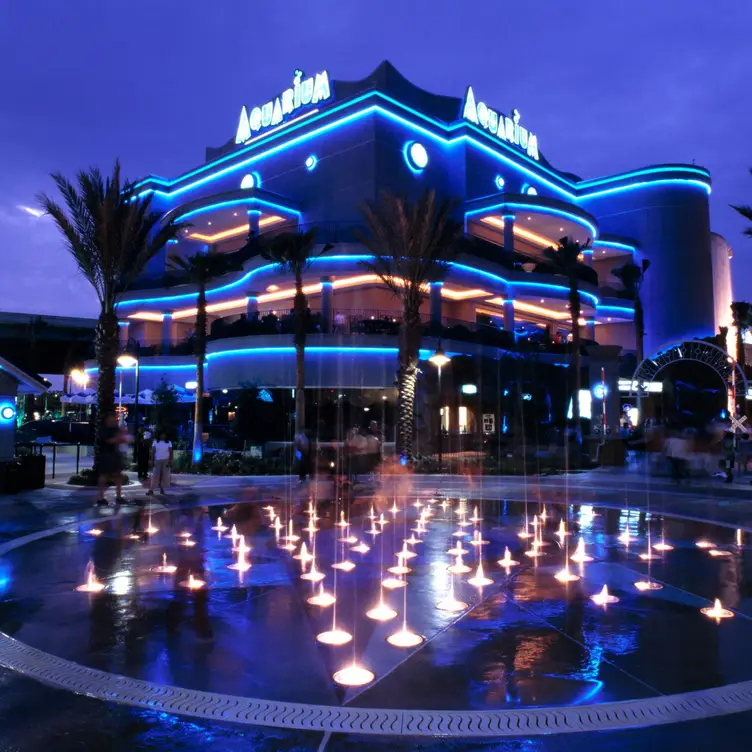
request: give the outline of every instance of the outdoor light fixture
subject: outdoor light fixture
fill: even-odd
[[[403,155],[406,162],[411,171],[415,174],[419,174],[424,170],[428,163],[428,154],[425,147],[420,142],[410,141],[403,146]]]
[[[80,369],[73,369],[70,374],[71,380],[78,385],[85,387],[89,380],[89,376],[85,372]]]
[[[14,405],[8,402],[0,403],[0,423],[11,423],[14,419],[16,415],[16,410]]]
[[[462,394],[471,395],[477,394],[478,389],[475,384],[463,384],[461,388]]]
[[[124,368],[131,368],[135,366],[138,362],[136,358],[130,355],[125,354],[118,356],[117,361],[120,366]]]
[[[534,196],[538,193],[536,188],[532,186],[530,186],[526,189],[525,193],[528,195]]]
[[[194,380],[185,382],[185,388],[189,390],[192,390],[197,388],[198,386],[197,381]]]
[[[500,175],[496,175],[494,183],[498,190],[503,190],[505,185],[505,181],[503,177]]]
[[[450,359],[440,347],[432,356],[430,356],[428,360],[434,365],[440,368],[446,365],[450,362]]]
[[[318,159],[314,154],[309,155],[305,161],[305,166],[308,171],[314,170],[318,163]]]
[[[253,172],[245,175],[242,179],[240,186],[240,188],[244,190],[248,190],[261,187],[261,180],[260,176],[258,172]]]

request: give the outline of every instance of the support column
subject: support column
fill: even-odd
[[[504,325],[504,330],[513,334],[515,327],[515,317],[514,306],[515,292],[513,288],[509,285],[503,305]]]
[[[504,228],[503,232],[504,238],[504,248],[508,251],[514,251],[514,236],[515,214],[511,213],[502,215],[502,218],[504,222]]]
[[[249,239],[254,237],[258,237],[259,233],[259,222],[261,211],[256,209],[251,209],[246,213],[248,214],[249,234]]]
[[[119,329],[119,343],[121,348],[124,348],[127,344],[129,339],[130,331],[130,321],[118,321]]]
[[[161,338],[161,351],[163,355],[169,354],[169,351],[172,338],[172,325],[173,321],[172,316],[172,312],[165,312],[163,316]]]
[[[332,329],[333,309],[333,284],[330,276],[323,276],[321,279],[322,290],[321,288],[321,313],[324,333],[330,333]]]
[[[247,318],[250,319],[254,317],[258,312],[258,291],[252,290],[247,291],[247,306],[246,310]]]
[[[443,317],[443,304],[441,291],[443,287],[443,282],[431,282],[429,290],[430,318],[430,323],[441,326]]]

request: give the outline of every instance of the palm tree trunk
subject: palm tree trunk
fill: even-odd
[[[415,411],[415,398],[419,366],[419,353],[422,334],[419,309],[406,304],[400,334],[399,368],[397,375],[398,397],[398,425],[397,448],[401,463],[406,464],[413,460],[413,450]]]
[[[581,385],[581,357],[579,320],[581,312],[581,302],[576,280],[570,280],[570,288],[569,297],[572,328],[572,366],[574,373],[574,395],[572,403],[573,424],[579,444],[582,435],[579,400],[579,396]]]
[[[634,298],[634,320],[636,339],[636,343],[637,363],[639,367],[644,358],[644,337],[645,333],[644,326],[644,310],[639,295]]]
[[[745,329],[741,325],[737,325],[736,330],[736,359],[743,371],[745,367],[744,333]]]
[[[197,465],[203,457],[203,424],[204,365],[206,352],[206,332],[207,322],[205,281],[201,281],[199,288],[197,307],[196,326],[194,348],[197,366],[196,380],[197,384],[194,415],[194,430],[192,456],[192,462]]]
[[[301,433],[305,428],[305,358],[307,301],[302,289],[302,274],[296,274],[296,292],[294,300],[294,341],[296,353],[296,379],[295,402],[295,434]]]
[[[99,474],[102,445],[106,431],[106,421],[108,416],[115,411],[115,402],[114,398],[116,378],[116,369],[119,341],[118,319],[114,312],[102,312],[99,317],[95,338],[95,348],[98,367],[97,394],[97,414],[95,428],[94,471],[95,475]]]

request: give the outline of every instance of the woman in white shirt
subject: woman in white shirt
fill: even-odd
[[[170,470],[172,465],[173,453],[173,449],[172,442],[167,440],[167,436],[165,432],[161,432],[157,441],[153,443],[152,449],[153,461],[153,470],[151,488],[148,492],[148,495],[152,495],[155,488],[159,487],[161,495],[165,494],[164,487],[170,485]]]

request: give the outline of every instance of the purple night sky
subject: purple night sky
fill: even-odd
[[[53,189],[48,174],[56,169],[71,177],[77,169],[96,164],[108,173],[117,155],[131,179],[153,173],[171,177],[201,164],[205,145],[220,145],[234,134],[241,105],[265,101],[288,85],[295,67],[310,71],[328,69],[334,79],[359,79],[387,58],[418,87],[460,97],[470,82],[481,99],[505,111],[516,106],[539,137],[543,153],[557,167],[589,178],[662,162],[695,162],[710,169],[714,181],[711,199],[712,228],[725,236],[735,249],[734,274],[736,297],[752,298],[752,239],[742,237],[743,222],[727,204],[752,202],[752,108],[750,104],[752,3],[741,0],[529,0],[523,4],[499,0],[408,2],[404,0],[263,3],[241,0],[12,0],[0,4],[0,69],[4,73],[0,113],[0,241],[4,271],[0,276],[0,310],[95,316],[97,307],[93,293],[76,271],[49,219],[32,216],[24,207],[36,209],[35,193]]]

